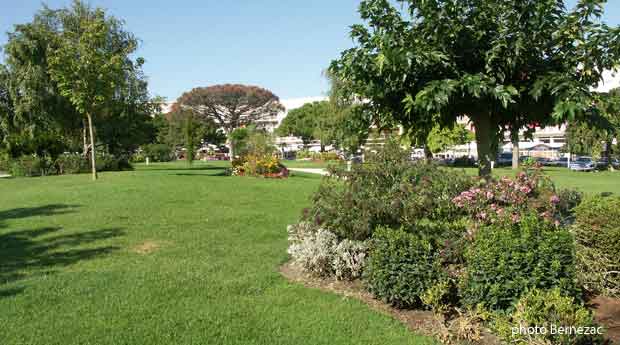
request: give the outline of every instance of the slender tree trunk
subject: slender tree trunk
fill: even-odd
[[[493,136],[490,115],[477,115],[472,118],[474,124],[477,147],[479,170],[479,176],[486,178],[491,176],[492,169],[491,162],[494,156],[492,152],[492,138]]]
[[[519,129],[517,128],[513,128],[511,132],[512,150],[512,169],[515,170],[519,168],[519,158],[520,154],[519,145]]]
[[[233,161],[235,157],[234,154],[234,145],[233,140],[229,140],[229,153],[231,161],[232,163],[232,159]]]
[[[606,145],[605,156],[607,160],[608,164],[607,170],[613,171],[615,170],[612,163],[612,147],[613,143],[611,140],[607,140],[605,144]]]
[[[96,161],[95,146],[95,142],[93,124],[92,117],[90,113],[87,113],[88,124],[90,137],[91,153],[91,163],[92,179],[97,181]]]
[[[82,119],[83,126],[82,130],[83,140],[83,154],[84,158],[87,158],[88,156],[88,152],[87,133],[87,126],[86,122]]]
[[[431,150],[429,149],[428,145],[425,144],[424,147],[425,160],[428,162],[430,162],[433,158],[433,154]]]

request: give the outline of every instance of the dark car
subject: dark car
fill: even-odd
[[[607,159],[609,158],[603,157],[596,162],[596,168],[600,170],[604,170],[608,169],[610,165],[615,169],[620,168],[620,161],[617,160],[619,159],[612,158],[611,160]]]
[[[562,167],[568,167],[568,158],[564,157],[558,159],[553,161],[553,165],[555,166]]]

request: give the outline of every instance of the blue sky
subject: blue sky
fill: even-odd
[[[127,28],[143,41],[138,54],[146,59],[145,72],[149,77],[151,93],[173,100],[183,92],[197,86],[205,86],[222,83],[241,83],[257,85],[270,89],[283,99],[322,96],[328,87],[321,73],[333,58],[338,57],[341,51],[352,46],[348,28],[351,24],[360,22],[356,11],[360,0],[180,0],[173,1],[153,0],[89,0],[92,5],[108,9],[113,15],[126,21]],[[0,45],[6,42],[5,32],[12,30],[13,25],[30,21],[33,15],[41,6],[42,2],[38,0],[0,0]],[[609,24],[620,25],[620,0],[611,0],[607,7],[605,19]],[[47,0],[47,4],[54,9],[70,4],[72,0]],[[569,0],[568,5],[573,6],[576,0]]]

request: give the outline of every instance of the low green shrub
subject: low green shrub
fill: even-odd
[[[443,279],[426,290],[421,297],[422,303],[436,313],[441,314],[449,314],[458,304],[458,292],[457,287],[453,280],[449,279]]]
[[[56,159],[55,164],[58,174],[76,174],[89,171],[89,161],[83,155],[77,154],[71,154],[67,153],[61,155]]]
[[[564,296],[559,288],[548,291],[534,289],[519,299],[514,312],[508,316],[499,316],[494,323],[494,328],[497,333],[506,343],[515,344],[547,344],[570,345],[602,344],[604,329],[596,324],[591,313],[571,297]]]
[[[146,162],[146,158],[147,156],[145,155],[143,149],[142,151],[136,152],[131,155],[130,160],[131,163],[142,163]]]
[[[133,168],[129,161],[127,157],[119,157],[114,155],[108,154],[98,154],[96,158],[96,165],[97,171],[118,171],[133,170]]]
[[[0,171],[7,172],[9,171],[10,163],[10,158],[8,154],[8,153],[0,151]]]
[[[142,148],[144,157],[149,157],[150,160],[154,162],[166,162],[174,160],[174,155],[171,147],[165,144],[150,144],[146,145]]]
[[[575,263],[575,249],[574,240],[569,231],[557,227],[534,214],[524,217],[518,224],[509,222],[482,227],[477,233],[471,245],[466,252],[466,272],[461,281],[463,303],[468,306],[482,305],[491,310],[509,310],[524,292],[536,288],[550,289],[557,287],[566,295],[579,296],[576,282]]]
[[[438,249],[438,245],[434,239],[407,232],[401,229],[397,230],[386,228],[379,228],[374,232],[369,251],[369,256],[364,274],[365,284],[369,291],[382,300],[398,308],[415,308],[424,306],[422,298],[426,292],[445,279],[445,274],[441,266]]]
[[[569,189],[561,189],[557,194],[559,201],[557,205],[557,210],[562,219],[566,222],[563,223],[569,223],[573,221],[575,208],[580,205],[583,199],[583,194],[577,190]]]
[[[590,291],[613,297],[620,297],[620,196],[596,196],[587,199],[575,209],[575,221],[572,228],[577,242],[577,258],[578,276],[581,283]]]
[[[48,169],[49,165],[46,158],[32,155],[26,155],[18,158],[12,159],[9,164],[9,173],[14,177],[26,177],[43,176],[48,175],[49,170]]]

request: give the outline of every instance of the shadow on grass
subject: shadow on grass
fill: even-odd
[[[79,205],[51,204],[48,205],[35,207],[23,208],[17,208],[1,211],[0,212],[0,228],[6,227],[4,222],[9,219],[15,219],[26,218],[36,216],[49,216],[54,215],[65,214],[75,212],[73,209],[79,207]]]
[[[142,171],[197,171],[220,170],[224,170],[228,167],[219,166],[221,167],[215,166],[200,166],[196,167],[172,167],[168,168],[164,167],[142,167],[137,170]]]
[[[178,176],[182,176],[201,177],[230,177],[230,175],[226,173],[227,172],[223,169],[221,169],[222,171],[218,173],[214,174],[210,174],[192,173],[177,173],[171,175]]]
[[[118,237],[124,235],[124,231],[117,228],[106,229],[62,235],[55,235],[63,228],[55,227],[46,227],[44,228],[16,231],[0,235],[0,286],[23,279],[37,275],[54,273],[56,269],[71,265],[81,261],[94,259],[118,250],[119,247],[108,246],[92,248],[78,248],[82,246],[92,244],[102,240]],[[20,288],[15,288],[4,290],[0,289],[0,297],[12,296],[21,292]]]

